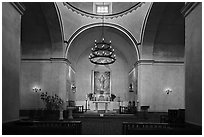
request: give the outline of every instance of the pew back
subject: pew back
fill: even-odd
[[[82,126],[81,121],[18,121],[14,123],[9,125],[2,125],[3,135],[80,135],[81,133]]]

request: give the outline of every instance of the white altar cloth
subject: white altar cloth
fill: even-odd
[[[108,109],[108,103],[109,105],[110,101],[93,101],[93,102],[95,105],[95,111],[101,110],[105,110],[106,113]]]

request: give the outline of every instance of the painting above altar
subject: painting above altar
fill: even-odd
[[[110,94],[110,71],[101,72],[97,71],[94,71],[94,94]]]

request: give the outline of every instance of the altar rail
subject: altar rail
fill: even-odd
[[[82,126],[81,121],[16,121],[18,122],[3,124],[2,129],[2,134],[5,135],[80,135],[81,133]]]

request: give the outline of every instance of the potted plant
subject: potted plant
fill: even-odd
[[[45,92],[41,93],[41,98],[45,104],[46,107],[45,112],[45,118],[55,119],[60,116],[58,115],[62,113],[63,113],[63,108],[64,102],[59,96],[55,94],[54,96],[48,95],[47,92],[43,93]]]

